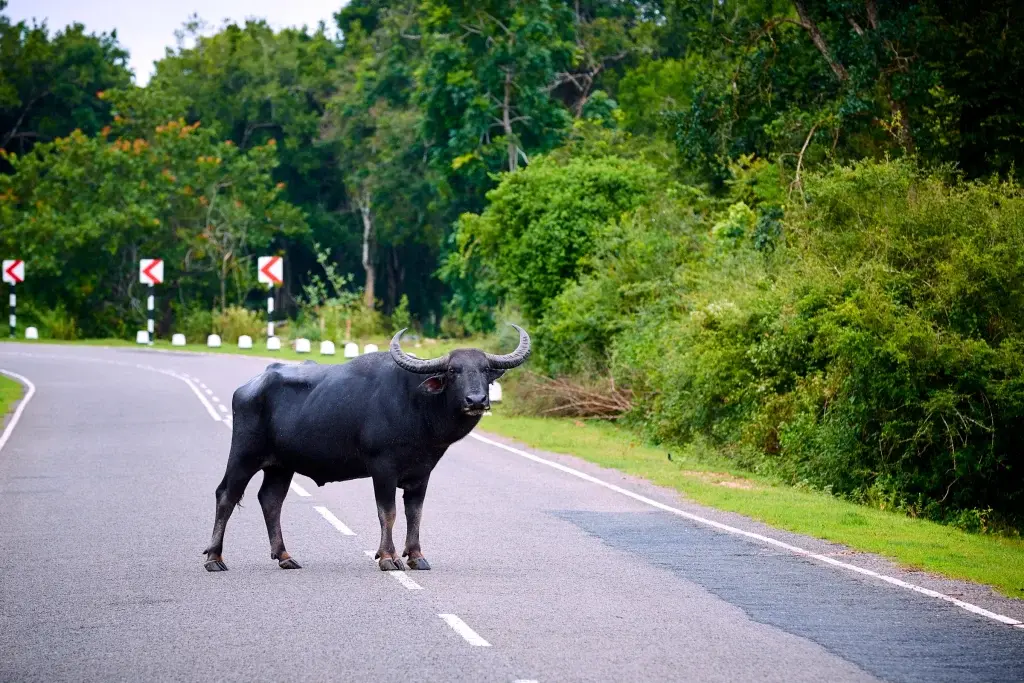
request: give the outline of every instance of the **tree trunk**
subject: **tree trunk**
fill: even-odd
[[[839,81],[843,82],[848,79],[848,73],[843,65],[834,59],[831,54],[827,44],[820,30],[807,11],[804,0],[792,0],[796,9],[802,25],[808,32],[814,44],[831,68]]]
[[[878,12],[876,0],[866,0],[865,8],[868,19],[868,24],[871,29],[878,29]]]
[[[228,277],[228,265],[232,255],[231,251],[222,256],[222,261],[220,271],[221,308],[222,312],[226,310],[226,285]]]
[[[504,87],[504,96],[502,110],[502,126],[506,137],[507,143],[509,162],[509,171],[511,172],[516,170],[518,166],[518,156],[512,130],[510,113],[511,105],[512,73],[511,69],[506,69]]]
[[[368,193],[363,192],[359,200],[358,205],[363,223],[362,263],[366,276],[366,282],[364,292],[364,305],[370,310],[374,309],[375,295],[375,286],[376,270],[373,258],[376,250],[374,225],[371,210],[371,201]]]
[[[390,251],[390,255],[387,261],[386,273],[387,277],[387,309],[389,313],[394,311],[397,304],[397,296],[398,285],[395,265],[396,259],[394,246]]]

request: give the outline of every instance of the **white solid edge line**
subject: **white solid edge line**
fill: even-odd
[[[987,610],[981,607],[952,597],[948,595],[861,567],[843,562],[757,533],[747,531],[705,518],[667,505],[607,482],[575,469],[543,458],[471,432],[469,436],[477,440],[606,488],[658,509],[717,529],[724,532],[746,537],[781,548],[796,554],[880,580],[899,587],[950,603],[967,611],[1002,623],[1024,629],[1024,623],[1016,619]]]
[[[193,392],[199,399],[209,413],[213,420],[220,422],[224,421],[213,406],[209,401],[199,390],[191,380],[181,375],[169,370],[157,370],[157,371],[179,379],[188,385]]]
[[[492,646],[489,642],[485,640],[456,615],[452,614],[439,614],[438,616],[443,619],[446,623],[469,643],[474,646],[487,647]]]
[[[302,497],[309,497],[311,494],[307,491],[300,485],[293,481],[290,483],[290,487],[295,494]]]
[[[333,526],[343,535],[352,536],[357,535],[349,528],[328,509],[323,506],[315,506],[315,509]]]
[[[396,580],[406,588],[410,590],[423,590],[423,587],[406,575],[404,571],[387,571],[386,573]],[[363,552],[376,564],[375,552],[368,550]]]
[[[20,419],[23,412],[36,391],[35,385],[27,378],[19,374],[5,370],[0,369],[0,373],[18,381],[27,389],[25,396],[21,398],[10,420],[0,437],[0,451],[1,451],[13,432],[14,428]]]

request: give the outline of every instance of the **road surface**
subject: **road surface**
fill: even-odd
[[[37,390],[0,453],[0,677],[4,681],[824,681],[1024,681],[1024,630],[944,601],[652,506],[648,499],[683,509],[674,495],[564,457],[543,455],[544,462],[472,437],[453,446],[432,476],[423,522],[423,548],[434,569],[428,572],[382,573],[366,554],[377,546],[379,529],[369,480],[318,486],[299,476],[282,513],[285,542],[304,569],[283,572],[271,558],[254,479],[228,526],[224,556],[230,572],[207,573],[201,555],[212,529],[215,488],[223,473],[230,440],[228,407],[233,390],[267,363],[254,358],[4,343],[0,348],[0,367],[28,378]],[[826,555],[829,545],[767,530],[774,537]],[[589,475],[642,495],[640,500],[585,478]],[[688,505],[685,509],[715,522],[717,513]],[[567,465],[584,477],[545,464]],[[405,538],[401,520],[395,541]]]

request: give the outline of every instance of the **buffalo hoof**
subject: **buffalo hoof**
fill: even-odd
[[[301,565],[291,557],[279,561],[279,567],[282,569],[301,569]]]
[[[214,572],[227,571],[228,568],[222,560],[212,559],[205,562],[204,565],[205,569],[210,572]]]
[[[383,558],[379,560],[379,567],[381,571],[404,571],[406,568],[401,559],[395,558]]]
[[[417,558],[409,558],[407,562],[409,569],[414,570],[428,570],[431,568],[425,557],[419,557]]]

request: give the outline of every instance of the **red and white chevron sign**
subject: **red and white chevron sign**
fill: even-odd
[[[268,257],[258,257],[258,282],[264,284],[279,285],[283,284],[283,259],[278,256],[272,256]]]
[[[140,282],[144,284],[156,285],[162,283],[164,279],[164,263],[162,259],[141,259],[139,272],[140,274]]]
[[[2,278],[4,282],[14,285],[22,283],[25,278],[25,263],[21,260],[3,260],[2,265]]]

